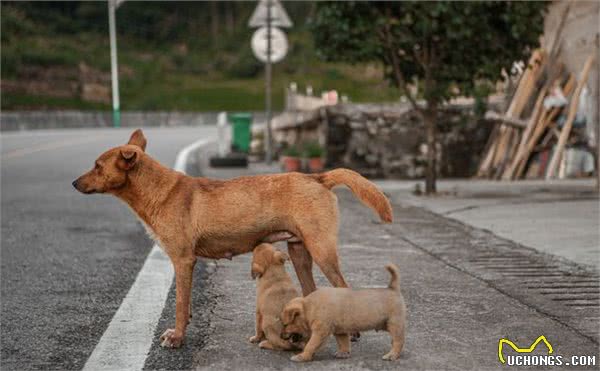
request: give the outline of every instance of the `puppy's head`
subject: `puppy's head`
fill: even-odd
[[[288,258],[287,254],[286,254],[275,249],[273,245],[266,243],[264,243],[257,246],[253,251],[253,255],[251,269],[251,275],[253,279],[260,278],[267,270],[270,266],[275,265],[283,265]]]
[[[79,177],[71,183],[77,190],[85,194],[110,192],[122,188],[127,184],[127,173],[135,168],[146,147],[146,140],[141,129],[134,131],[126,145],[113,148],[100,155],[96,160],[92,169]]]
[[[300,297],[297,297],[288,302],[282,311],[281,320],[283,326],[281,336],[282,339],[287,340],[299,341],[303,339],[308,339],[310,336],[310,328],[309,328],[305,317],[304,298]]]

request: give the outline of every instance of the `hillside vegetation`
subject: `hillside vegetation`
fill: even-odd
[[[121,87],[121,105],[123,110],[184,110],[205,111],[228,110],[262,110],[264,106],[264,92],[263,65],[255,59],[249,47],[252,31],[247,24],[256,2],[126,2],[117,10],[118,46]],[[105,2],[1,2],[2,38],[2,88],[1,109],[110,109],[110,69],[107,6]],[[285,2],[285,6],[295,26],[287,32],[291,48],[288,56],[274,67],[273,97],[276,110],[283,108],[284,88],[294,81],[301,89],[310,84],[317,95],[324,89],[336,89],[354,101],[389,101],[397,99],[399,93],[384,82],[382,67],[372,64],[355,65],[325,63],[318,58],[308,29],[314,4],[306,2]]]

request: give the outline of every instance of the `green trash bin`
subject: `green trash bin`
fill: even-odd
[[[251,137],[251,131],[252,115],[248,113],[237,113],[229,115],[229,120],[232,126],[232,131],[233,135],[232,142],[232,150],[238,152],[242,152],[247,153],[249,152]]]

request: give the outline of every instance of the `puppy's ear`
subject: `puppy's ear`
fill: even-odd
[[[289,256],[285,253],[284,252],[276,251],[273,255],[273,259],[276,264],[284,264],[285,262],[285,261],[289,260]]]
[[[301,305],[294,305],[287,308],[286,307],[286,311],[285,315],[287,316],[287,323],[292,323],[296,318],[298,316],[301,314],[302,309]]]
[[[256,263],[252,263],[251,272],[252,279],[260,278],[264,273],[264,268],[260,265]]]
[[[300,314],[304,308],[301,302],[298,301],[285,307],[283,310],[282,317],[285,323],[292,323]]]
[[[140,147],[144,152],[146,147],[147,142],[145,137],[141,129],[136,129],[132,134],[127,144],[134,145]]]
[[[121,159],[120,164],[121,163],[124,170],[128,170],[134,167],[137,162],[138,158],[138,155],[136,151],[129,149],[121,149],[120,153],[121,155]]]

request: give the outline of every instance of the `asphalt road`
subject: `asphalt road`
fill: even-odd
[[[541,253],[490,233],[410,205],[393,196],[395,223],[384,226],[346,190],[338,190],[341,218],[339,252],[345,278],[355,287],[385,286],[389,278],[382,266],[391,261],[400,266],[402,287],[408,306],[407,344],[399,361],[392,363],[379,359],[389,349],[389,336],[383,332],[365,332],[354,348],[350,360],[334,360],[335,342],[329,341],[310,366],[289,362],[290,353],[261,350],[246,341],[253,331],[255,282],[249,278],[249,254],[226,261],[197,263],[193,292],[193,318],[182,349],[160,349],[157,339],[162,331],[173,324],[175,300],[172,288],[155,331],[154,343],[145,362],[144,369],[305,369],[495,369],[503,366],[498,361],[498,339],[506,338],[525,348],[542,333],[552,344],[556,355],[595,355],[598,360],[598,338],[600,319],[598,274],[567,260]],[[110,196],[84,196],[73,190],[69,182],[90,167],[99,152],[126,141],[131,130],[100,130],[12,133],[2,135],[1,194],[2,239],[1,270],[2,369],[79,369],[85,363],[132,284],[152,244],[128,208]],[[147,129],[148,152],[164,164],[172,164],[179,148],[200,138],[214,135],[214,128]],[[227,178],[241,174],[234,170],[218,171],[208,170],[202,175]],[[328,285],[316,267],[317,285]],[[508,348],[506,355],[516,354]]]
[[[294,353],[262,350],[247,341],[254,331],[255,283],[249,276],[251,256],[247,254],[232,259],[206,263],[210,274],[195,282],[193,296],[199,318],[194,318],[183,348],[169,352],[154,346],[146,363],[146,369],[245,370],[283,369],[372,370],[388,369],[419,370],[490,370],[504,368],[498,358],[499,339],[506,338],[521,347],[527,347],[541,335],[545,335],[554,348],[554,354],[563,356],[567,362],[574,355],[594,355],[598,366],[598,334],[600,330],[600,306],[597,274],[565,259],[541,253],[482,230],[407,204],[393,196],[394,224],[382,225],[375,215],[345,189],[336,190],[340,209],[339,255],[343,274],[352,287],[383,287],[390,279],[383,265],[393,261],[401,271],[401,288],[407,302],[408,321],[406,346],[398,362],[383,361],[380,357],[389,350],[390,340],[386,332],[363,332],[359,342],[352,345],[352,357],[345,360],[334,359],[335,341],[331,337],[309,365],[292,363],[288,358]],[[204,168],[205,176],[228,178],[249,172]],[[330,286],[316,266],[314,270],[318,286]],[[172,297],[164,308],[169,317],[173,315],[174,301]],[[295,282],[296,278],[289,262],[286,268]],[[517,354],[507,346],[503,354],[512,356]],[[540,346],[533,354],[546,354]],[[285,244],[278,247],[285,251]]]
[[[152,244],[128,207],[113,197],[100,195],[86,196],[75,191],[70,182],[91,167],[95,158],[106,149],[126,142],[132,129],[82,129],[4,133],[1,137],[1,297],[1,316],[2,326],[1,349],[2,369],[11,370],[44,369],[80,369],[88,358],[134,280]],[[178,150],[197,139],[215,135],[214,127],[145,129],[148,145],[147,152],[164,164],[172,166]]]

